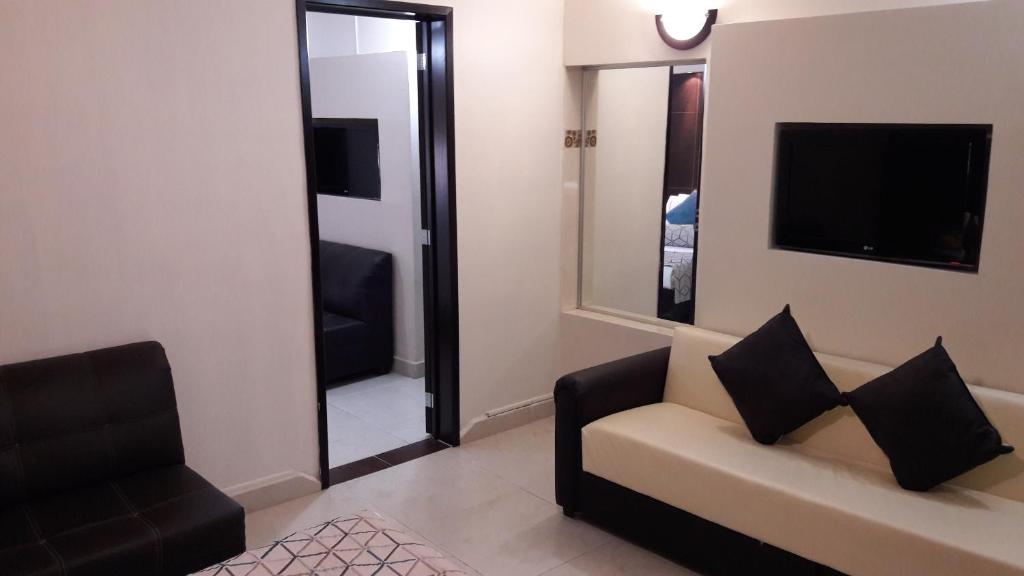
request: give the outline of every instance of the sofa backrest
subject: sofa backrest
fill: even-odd
[[[325,311],[370,323],[377,321],[391,321],[387,316],[391,311],[393,296],[393,283],[392,256],[386,252],[320,240],[321,297]]]
[[[708,356],[720,354],[740,340],[736,337],[692,327],[682,327],[675,329],[664,396],[664,401],[680,404],[743,426],[743,422],[731,399],[711,367]],[[970,390],[1007,443],[1017,447],[1018,451],[995,460],[951,481],[955,485],[969,488],[1024,502],[1024,395],[970,385]],[[874,442],[862,424],[849,407],[841,407],[828,412],[780,441],[797,449],[888,470],[888,459]],[[851,391],[892,369],[886,366],[816,352],[817,359],[840,390]]]
[[[27,500],[127,475],[151,468],[184,463],[184,457],[177,410],[170,368],[162,346],[155,342],[144,342],[78,354],[0,366],[0,509]]]

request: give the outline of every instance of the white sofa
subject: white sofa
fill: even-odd
[[[1024,574],[1024,465],[1019,452],[1004,456],[925,494],[900,489],[889,470],[887,459],[849,408],[836,408],[772,446],[759,445],[750,436],[732,402],[710,366],[707,356],[721,353],[740,339],[730,336],[690,327],[676,329],[668,362],[662,401],[612,413],[583,425],[579,432],[582,471],[811,561],[851,575],[991,575]],[[1024,447],[1024,395],[973,386],[971,391],[1008,444]],[[892,368],[819,353],[817,358],[840,390],[850,391]]]

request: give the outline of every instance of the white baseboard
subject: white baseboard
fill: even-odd
[[[411,378],[422,378],[425,374],[425,361],[412,361],[400,358],[396,356],[394,359],[392,370],[396,373]]]
[[[224,492],[238,502],[249,513],[320,491],[321,487],[320,481],[308,475],[295,471],[286,471],[226,488]]]
[[[531,422],[552,416],[556,412],[552,394],[546,394],[521,402],[486,412],[470,421],[460,432],[461,442],[466,443],[522,426]]]

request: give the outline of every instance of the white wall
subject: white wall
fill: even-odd
[[[358,33],[357,16],[317,12],[307,12],[306,17],[307,51],[310,59],[353,55],[358,54]]]
[[[655,30],[654,15],[668,12],[684,2],[718,10],[718,24],[804,17],[931,5],[950,4],[983,0],[565,0],[565,64],[571,66],[706,59],[714,43],[715,33],[702,45],[687,51],[677,51],[665,45]]]
[[[585,92],[592,100],[587,112],[587,129],[597,129],[598,147],[585,149],[588,173],[585,189],[586,233],[584,243],[584,304],[611,308],[656,317],[661,256],[660,249],[661,224],[670,72],[668,67],[614,69],[591,72],[594,82]]]
[[[981,385],[1024,392],[1024,381],[1020,377],[1020,343],[1024,338],[1024,310],[1018,304],[1024,289],[1024,258],[1018,233],[1024,202],[1020,191],[1024,178],[1024,119],[1019,108],[1024,99],[1024,45],[1020,41],[1020,25],[1024,20],[1024,2],[995,0],[987,3],[868,14],[728,26],[719,28],[711,63],[714,74],[707,122],[697,321],[706,327],[742,335],[787,302],[819,349],[888,364],[898,363],[929,346],[940,333],[965,377]],[[985,227],[979,274],[969,274],[768,249],[771,183],[775,123],[781,121],[952,123],[994,123]]]
[[[400,20],[366,17],[353,17],[356,23],[358,44],[357,49],[359,54],[366,54],[399,51],[415,54],[417,50],[416,45],[416,25],[414,21],[408,20]]]
[[[370,118],[378,120],[381,188],[381,201],[324,195],[318,196],[319,231],[321,239],[360,246],[391,253],[394,261],[395,323],[395,361],[406,366],[406,373],[415,365],[421,373],[424,354],[420,249],[414,232],[420,228],[419,174],[416,136],[412,130],[414,118],[410,118],[410,68],[415,66],[415,56],[404,51],[329,58],[313,58],[310,62],[311,101],[314,118]]]
[[[566,74],[562,61],[563,5],[549,0],[485,1],[477,0],[430,1],[455,7],[455,60],[454,65],[459,268],[461,417],[463,424],[489,410],[551,392],[557,372],[561,264],[560,251],[562,138],[564,129],[563,102]],[[529,30],[529,34],[512,34],[511,30]]]
[[[412,53],[416,53],[416,23],[411,20],[400,20],[319,12],[308,12],[306,16],[308,53],[310,58],[319,58],[401,51]]]
[[[224,487],[290,470],[318,473],[309,251],[294,8],[289,2],[139,2],[128,0],[67,0],[57,4],[10,0],[0,3],[0,211],[0,362],[12,362],[147,339],[162,341],[173,369],[187,461],[213,482]]]
[[[817,349],[889,364],[899,363],[927,346],[940,333],[966,378],[986,386],[1024,392],[1017,365],[1024,322],[1017,300],[1024,287],[1024,261],[1016,236],[1018,214],[1024,214],[1024,200],[1017,192],[1024,177],[1024,167],[1017,161],[1024,152],[1024,121],[1019,113],[1019,102],[1024,101],[1024,47],[1019,42],[1018,24],[1024,20],[1024,4],[1007,0],[982,3],[723,26],[716,28],[710,70],[703,183],[701,255],[698,272],[697,325],[736,334],[748,333],[788,302]],[[981,273],[975,275],[769,250],[768,222],[774,123],[778,121],[896,122],[979,122],[995,124]],[[581,331],[579,313],[563,314],[565,346],[602,351],[593,361],[626,355],[639,338],[652,348],[662,343],[643,330],[606,318]],[[571,364],[563,354],[563,368]]]

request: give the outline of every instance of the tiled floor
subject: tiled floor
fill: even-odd
[[[414,379],[394,373],[370,378],[330,388],[327,392],[327,404],[329,451],[329,463],[332,468],[397,448],[426,438],[424,403],[424,378]]]
[[[621,576],[642,574],[646,576],[692,575],[691,571],[619,539],[581,521],[565,518],[554,501],[553,476],[553,419],[547,419],[454,449],[445,450],[336,486],[332,489],[248,515],[247,520],[249,547],[258,546],[300,528],[347,513],[363,510],[375,511],[399,521],[410,535],[419,537],[459,562],[469,574],[488,576]]]

